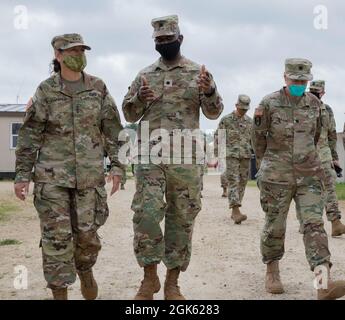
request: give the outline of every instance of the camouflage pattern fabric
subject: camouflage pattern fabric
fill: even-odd
[[[228,158],[226,166],[226,176],[228,184],[228,192],[229,208],[237,207],[241,206],[249,176],[250,159],[245,158],[241,159],[235,158]]]
[[[306,93],[299,101],[297,105],[290,103],[284,88],[279,91],[273,93],[264,98],[255,112],[254,127],[252,138],[253,145],[258,163],[259,172],[258,173],[261,177],[262,181],[288,185],[292,185],[297,184],[301,185],[305,184],[304,180],[311,176],[315,176],[322,180],[324,179],[324,174],[316,147],[318,141],[321,133],[321,128],[320,101],[310,93]]]
[[[191,255],[191,245],[194,222],[197,215],[201,209],[200,190],[200,183],[201,165],[168,165],[138,164],[135,169],[136,175],[136,190],[131,207],[134,212],[133,220],[134,232],[134,249],[137,260],[141,267],[159,263],[163,260],[164,263],[168,269],[173,269],[180,266],[181,271],[185,271],[188,267]],[[161,229],[160,224],[165,217],[165,229],[164,236]]]
[[[251,142],[252,124],[253,124],[252,120],[249,116],[245,115],[242,117],[237,116],[235,111],[222,118],[219,124],[214,136],[215,144],[215,154],[218,155],[218,130],[221,129],[226,130],[226,158],[251,159]]]
[[[181,164],[165,164],[158,165],[141,163],[136,168],[136,192],[132,204],[132,209],[135,213],[133,218],[134,230],[134,252],[141,267],[163,261],[169,270],[178,267],[184,272],[190,261],[192,235],[194,220],[201,208],[200,195],[201,181],[201,164],[184,164],[186,158],[195,159],[196,155],[192,152],[184,156],[184,144],[178,147],[178,152],[182,152]],[[150,133],[156,129],[165,129],[171,134],[177,129],[199,129],[200,108],[208,119],[217,119],[223,110],[222,100],[212,79],[212,86],[216,89],[209,97],[199,90],[197,81],[200,74],[201,66],[182,56],[175,65],[166,66],[160,58],[156,63],[139,72],[123,101],[123,112],[127,121],[134,122],[140,120],[137,139],[141,140],[140,132],[143,121],[148,121]],[[155,94],[156,99],[148,104],[141,102],[138,96],[142,76],[146,77],[148,84]],[[140,158],[150,161],[149,154],[141,149]],[[165,216],[165,232],[163,237],[159,224]],[[172,140],[169,149],[174,153],[174,145]],[[161,141],[157,140],[150,145],[153,146]],[[164,203],[164,195],[166,199]]]
[[[312,269],[321,264],[330,260],[330,254],[328,249],[327,236],[323,226],[322,214],[324,205],[323,198],[323,187],[324,173],[316,148],[321,132],[321,103],[316,97],[309,93],[305,93],[297,103],[290,102],[284,88],[264,98],[255,112],[252,140],[254,149],[260,168],[258,173],[260,192],[261,206],[266,215],[266,222],[262,233],[261,244],[261,251],[264,263],[281,259],[284,253],[284,240],[286,225],[286,217],[292,198],[295,202],[297,212],[303,224],[304,238],[307,259]]]
[[[322,103],[321,110],[322,124],[322,128],[319,140],[317,146],[321,162],[329,162],[339,160],[337,149],[337,137],[336,124],[333,112],[330,106],[326,104]]]
[[[336,174],[331,164],[331,162],[326,162],[322,163],[325,174],[325,178],[324,182],[325,188],[325,203],[326,213],[328,221],[333,221],[339,219],[341,219],[341,212],[339,208],[339,205],[336,192]]]
[[[218,142],[218,129],[226,130],[226,171],[222,179],[226,178],[228,183],[221,182],[222,187],[224,186],[228,186],[228,191],[229,207],[232,208],[236,206],[241,206],[246,186],[248,180],[251,154],[251,142],[252,120],[249,116],[245,115],[242,117],[238,116],[235,111],[222,118],[215,133],[215,153],[218,154]],[[239,98],[243,98],[241,94]]]
[[[210,96],[207,96],[199,90],[197,82],[201,66],[183,57],[175,65],[167,66],[160,59],[155,63],[140,71],[130,88],[124,99],[122,107],[126,121],[131,122],[136,122],[140,120],[138,131],[138,140],[141,141],[141,126],[143,121],[148,121],[150,134],[157,129],[166,129],[171,135],[176,128],[182,130],[187,129],[193,130],[199,129],[200,113],[200,108],[205,116],[210,119],[217,119],[223,110],[222,100],[217,90]],[[138,93],[141,86],[141,76],[145,76],[151,89],[153,90],[156,98],[153,102],[147,104],[140,101],[138,97]],[[166,163],[171,163],[171,156],[174,152],[182,154],[182,163],[186,158],[193,159],[197,158],[195,152],[188,152],[184,157],[184,142],[181,147],[171,141],[170,148],[171,153],[167,158],[162,155],[161,159]],[[159,138],[150,140],[150,150],[145,150],[139,145],[141,150],[140,159],[148,162],[153,159],[160,160],[159,158],[153,156],[149,157],[151,148],[161,142]],[[212,79],[212,86],[217,87]],[[173,148],[177,148],[176,152]]]
[[[333,112],[330,106],[326,104],[322,103],[321,109],[322,121],[322,128],[320,138],[317,146],[322,164],[325,174],[325,178],[324,182],[325,186],[325,203],[326,213],[328,221],[333,221],[337,219],[341,219],[341,211],[340,211],[336,193],[336,176],[335,171],[332,166],[332,161],[337,161],[339,159],[336,146],[337,144],[337,139],[336,124]]]
[[[101,244],[97,232],[98,228],[104,224],[109,214],[107,203],[107,195],[104,187],[89,188],[81,190],[61,187],[52,184],[40,183],[36,183],[34,189],[34,205],[39,215],[41,227],[41,239],[44,275],[50,289],[59,288],[70,286],[76,279],[76,271],[86,271],[91,269],[96,262],[98,253],[101,248]]]
[[[111,160],[111,173],[115,175],[122,175],[123,168],[118,159],[118,152],[119,148],[118,135],[122,128],[118,111],[114,102],[102,80],[84,73],[85,90],[72,95],[66,89],[59,74],[54,75],[40,84],[33,99],[33,103],[27,112],[24,122],[19,132],[18,142],[16,152],[16,182],[31,181],[31,172],[34,166],[34,173],[33,180],[36,182],[53,184],[61,187],[82,189],[104,185],[104,148]]]
[[[220,177],[221,185],[222,188],[227,188],[228,186],[227,172],[226,171],[222,173]]]
[[[328,238],[323,226],[324,225],[322,216],[324,203],[322,195],[323,191],[321,182],[313,177],[308,177],[309,183],[302,185],[285,185],[259,181],[261,207],[266,214],[265,223],[261,237],[261,243],[260,247],[263,261],[266,264],[276,260],[280,260],[284,254],[284,248],[287,217],[291,201],[294,200],[296,204],[296,210],[302,224],[303,235],[306,257],[312,270],[317,266],[326,263],[330,263],[330,253],[328,247]]]

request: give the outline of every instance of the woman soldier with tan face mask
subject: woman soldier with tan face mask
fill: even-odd
[[[83,71],[86,66],[85,50],[91,50],[89,46],[85,45],[81,36],[76,33],[54,37],[52,44],[55,53],[54,74],[40,84],[27,111],[23,126],[20,130],[16,152],[16,168],[15,191],[17,197],[24,201],[28,191],[30,180],[34,180],[34,204],[40,217],[44,276],[55,299],[67,299],[67,287],[75,282],[77,273],[81,281],[81,291],[84,299],[95,299],[99,291],[92,272],[101,245],[97,232],[98,228],[105,223],[109,213],[105,188],[104,163],[105,150],[111,161],[111,168],[108,181],[113,183],[111,195],[118,190],[123,168],[118,159],[119,144],[117,138],[122,127],[116,105],[102,80],[87,74]]]

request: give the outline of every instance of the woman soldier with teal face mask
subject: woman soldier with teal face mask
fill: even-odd
[[[293,199],[296,205],[296,211],[302,226],[306,257],[311,269],[315,275],[314,285],[317,292],[318,299],[336,299],[345,295],[345,281],[333,281],[330,276],[331,262],[327,236],[325,229],[322,215],[324,206],[323,190],[324,172],[316,146],[318,142],[322,128],[320,100],[313,95],[305,91],[306,85],[313,77],[311,73],[312,63],[306,59],[294,58],[285,60],[285,71],[284,75],[286,86],[275,92],[264,97],[255,112],[252,136],[252,141],[259,169],[258,175],[258,183],[260,190],[260,200],[262,208],[265,213],[265,223],[261,237],[261,251],[263,263],[267,265],[265,282],[266,292],[274,294],[280,294],[284,293],[284,286],[280,278],[279,263],[285,253],[285,243],[286,223],[290,205]]]
[[[81,36],[76,33],[54,37],[52,44],[55,53],[54,66],[54,74],[40,84],[27,111],[24,123],[20,130],[16,152],[16,169],[15,192],[18,199],[25,200],[30,181],[34,180],[34,204],[40,218],[44,276],[55,299],[67,299],[67,287],[73,283],[78,275],[81,281],[81,293],[85,299],[95,299],[99,291],[92,270],[96,262],[101,245],[97,231],[105,222],[109,213],[105,188],[104,165],[105,150],[111,160],[111,168],[108,181],[113,183],[111,195],[118,190],[123,168],[118,159],[119,144],[117,138],[122,127],[116,105],[102,80],[82,72],[86,66],[85,50],[90,50],[89,46],[85,45]]]

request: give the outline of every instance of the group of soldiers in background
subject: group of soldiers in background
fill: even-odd
[[[307,257],[312,270],[317,270],[315,274],[322,274],[321,265],[329,280],[330,258],[326,234],[323,227],[322,213],[325,208],[328,221],[332,222],[332,236],[340,236],[345,233],[345,227],[341,221],[341,215],[336,194],[336,175],[342,176],[337,151],[337,138],[336,125],[333,112],[330,106],[324,103],[321,99],[325,93],[325,81],[319,80],[310,82],[309,93],[305,93],[307,82],[313,78],[310,71],[312,65],[307,59],[286,59],[285,79],[287,87],[264,98],[255,112],[255,123],[245,114],[250,102],[249,96],[240,95],[234,112],[222,118],[215,134],[215,143],[218,143],[218,129],[226,129],[226,170],[221,176],[222,197],[228,196],[229,206],[232,210],[231,217],[237,225],[248,218],[239,210],[247,182],[252,148],[256,154],[258,171],[258,183],[262,208],[266,214],[266,222],[261,239],[261,250],[263,262],[267,264],[266,291],[275,294],[282,294],[284,290],[279,271],[279,261],[283,256],[287,214],[293,198],[296,204],[297,217],[300,223],[300,231],[304,236]],[[318,298],[334,298],[339,287],[344,289],[344,282],[329,282],[332,294],[319,290]],[[294,93],[290,86],[302,86],[301,93]],[[290,98],[286,90],[292,91]],[[247,107],[242,104],[247,101]]]
[[[30,181],[34,181],[34,204],[38,212],[41,224],[41,240],[44,276],[55,299],[67,299],[67,288],[75,281],[77,273],[81,281],[81,293],[85,299],[95,299],[98,294],[98,286],[92,271],[101,245],[97,231],[106,221],[109,214],[103,166],[104,150],[110,158],[110,171],[106,180],[113,183],[111,195],[115,193],[124,179],[124,167],[118,156],[121,143],[118,139],[122,126],[116,105],[103,81],[84,72],[86,65],[85,50],[90,50],[79,34],[64,34],[51,40],[55,55],[53,76],[39,84],[19,133],[16,155],[15,193],[19,199],[25,200]],[[262,208],[267,215],[261,241],[262,261],[267,264],[266,291],[281,294],[284,290],[279,276],[278,261],[283,257],[286,218],[290,202],[294,199],[302,228],[308,261],[316,276],[322,276],[322,286],[317,290],[319,299],[335,299],[345,295],[345,282],[329,280],[330,255],[322,218],[324,172],[316,145],[324,127],[324,113],[328,110],[315,95],[304,92],[311,75],[311,63],[304,59],[286,59],[285,76],[286,87],[264,98],[255,112],[254,122],[246,115],[250,102],[249,96],[240,95],[234,113],[223,118],[219,126],[228,132],[227,163],[226,176],[229,202],[234,222],[239,224],[248,218],[240,210],[248,175],[252,147],[256,155],[259,170],[258,181]],[[164,297],[168,300],[184,300],[178,282],[180,273],[187,270],[191,256],[193,230],[196,218],[201,208],[201,167],[194,152],[188,155],[191,164],[175,164],[157,163],[150,152],[161,140],[150,140],[149,150],[139,148],[138,163],[135,167],[136,189],[131,206],[133,211],[134,251],[138,263],[144,270],[144,276],[135,300],[151,300],[161,287],[156,267],[163,261],[167,270],[164,285]],[[198,129],[201,111],[208,119],[216,120],[225,108],[211,73],[205,68],[181,55],[180,47],[184,40],[179,28],[177,15],[152,19],[154,46],[161,56],[159,60],[139,72],[124,99],[122,108],[126,121],[132,123],[139,122],[138,141],[141,142],[140,128],[145,121],[149,122],[149,130],[164,129],[171,133],[176,129]],[[333,204],[326,206],[333,212],[329,216],[342,234],[343,228],[337,207]],[[165,217],[165,229],[163,234],[160,223]],[[334,180],[327,185],[334,187]],[[333,160],[337,160],[332,149]]]
[[[241,207],[244,193],[249,176],[250,160],[252,156],[253,150],[251,138],[252,134],[252,119],[245,114],[249,110],[250,98],[245,95],[239,95],[234,111],[221,119],[214,137],[216,148],[216,154],[218,151],[218,129],[226,129],[226,164],[225,168],[221,168],[220,185],[223,190],[222,197],[228,197],[229,201],[229,206],[232,211],[231,218],[238,224],[247,219],[247,216],[241,213],[238,208]],[[321,100],[325,93],[325,80],[316,80],[310,82],[309,92],[317,97],[321,102],[322,130],[317,144],[317,148],[325,175],[324,185],[325,189],[325,209],[328,221],[332,222],[332,236],[340,236],[345,233],[345,227],[341,221],[341,213],[338,202],[336,192],[336,178],[342,176],[337,149],[337,135],[335,118],[332,110],[330,106]]]

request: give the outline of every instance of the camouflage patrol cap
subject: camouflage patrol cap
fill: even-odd
[[[290,58],[285,60],[285,72],[288,78],[294,80],[307,80],[309,81],[313,79],[313,75],[311,73],[312,64],[309,60],[300,58]]]
[[[179,27],[178,24],[178,16],[176,15],[169,15],[171,16],[167,16],[153,19],[151,22],[152,27],[153,26],[154,30],[153,35],[152,37],[155,38],[160,36],[164,36],[179,35],[180,33]]]
[[[324,92],[325,88],[325,81],[323,80],[315,80],[310,83],[310,91],[319,92]]]
[[[250,109],[250,104],[251,100],[249,96],[242,94],[241,93],[238,97],[237,105],[239,109],[248,110]]]
[[[83,46],[83,47],[88,50],[92,50],[89,46],[85,45],[82,36],[79,34],[72,33],[74,34],[67,34],[56,36],[52,39],[51,43],[54,49],[59,50],[65,50],[74,47],[79,46]]]

